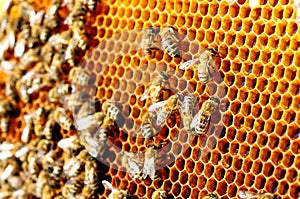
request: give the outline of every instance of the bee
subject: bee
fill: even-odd
[[[144,138],[150,139],[151,138],[155,135],[154,134],[155,128],[154,130],[150,117],[150,115],[147,111],[143,116],[142,120],[142,124],[140,128],[142,134]]]
[[[66,198],[76,198],[75,196],[80,194],[83,188],[84,183],[83,182],[82,175],[74,177],[73,177],[69,179],[62,189],[62,195]]]
[[[92,157],[97,157],[99,153],[101,156],[103,152],[103,150],[104,142],[100,143],[95,137],[93,137],[89,131],[89,130],[86,129],[82,131],[81,130],[79,134],[80,142],[87,150]]]
[[[24,115],[25,125],[24,129],[23,130],[21,138],[22,142],[27,143],[28,143],[31,136],[30,134],[33,132],[34,128],[33,118],[32,114],[27,114],[29,115]]]
[[[83,170],[84,162],[80,160],[76,157],[73,158],[69,160],[71,161],[69,161],[63,166],[63,170],[64,170],[68,177],[75,177],[79,175]]]
[[[57,85],[50,90],[48,94],[48,98],[50,102],[58,102],[61,98],[62,97],[66,95],[71,94],[75,90],[74,86],[71,85],[66,83],[61,83]]]
[[[23,54],[20,58],[20,63],[19,68],[24,71],[27,71],[32,65],[33,64],[39,61],[40,59],[40,54],[39,56],[40,50],[39,48],[34,48],[36,49],[30,49],[26,51],[27,52]]]
[[[62,161],[56,161],[53,166],[53,170],[51,174],[52,178],[53,176],[55,180],[58,181],[61,177],[63,170],[64,162]]]
[[[61,127],[62,128],[65,130],[70,130],[74,128],[73,124],[73,120],[72,119],[66,112],[63,108],[56,108],[53,114],[53,118]]]
[[[195,97],[191,95],[184,96],[184,98],[181,102],[181,100],[177,101],[179,102],[179,107],[181,115],[181,116],[183,119],[183,123],[184,127],[189,129],[191,121],[192,121],[193,117],[193,112],[195,100]]]
[[[86,5],[89,10],[94,11],[96,8],[97,4],[97,0],[83,0],[84,4]]]
[[[73,42],[75,47],[80,49],[82,50],[86,50],[88,46],[88,39],[86,35],[85,35],[83,31],[81,31],[78,27],[74,27],[76,28],[73,28],[73,37],[71,42]],[[76,24],[78,25],[77,22]]]
[[[203,199],[218,199],[217,195],[216,195],[212,193],[209,194],[203,197]]]
[[[238,194],[239,197],[243,199],[279,199],[280,197],[276,195],[268,193],[262,193],[262,194],[249,191],[240,191]]]
[[[167,100],[155,103],[150,106],[148,110],[150,115],[150,117],[151,119],[156,117],[156,124],[158,125],[162,125],[166,120],[169,115],[174,111],[178,109],[178,96],[176,95],[170,96]]]
[[[48,176],[45,170],[43,170],[39,173],[38,178],[36,183],[35,194],[36,196],[40,198],[42,197],[43,193],[43,187],[47,184],[47,180]]]
[[[84,148],[80,143],[80,141],[77,135],[76,136],[72,136],[68,138],[61,139],[57,144],[67,155],[67,159],[71,158],[78,154],[78,152],[82,150]]]
[[[120,110],[118,108],[113,102],[108,100],[109,101],[105,101],[102,105],[102,109],[104,113],[108,116],[108,118],[114,121],[116,121],[119,114],[120,114]]]
[[[85,186],[82,191],[84,196],[88,198],[89,198],[94,194],[98,187],[98,175],[96,171],[96,166],[97,166],[95,161],[89,160],[91,161],[87,161],[85,165],[85,177],[84,182]]]
[[[204,102],[201,108],[197,114],[196,114],[191,122],[190,126],[190,130],[198,135],[200,135],[204,134],[207,130],[209,126],[211,116],[217,107],[218,105],[218,100],[215,98],[210,97],[212,98]]]
[[[154,44],[156,41],[156,37],[159,32],[159,29],[151,26],[144,32],[141,43],[142,52],[147,56],[151,56],[152,54],[152,50],[154,49],[158,49]]]
[[[58,52],[63,55],[65,52],[69,44],[69,42],[73,35],[73,33],[70,29],[59,34],[55,34],[51,36],[48,40],[49,43],[51,47],[52,47]]]
[[[10,123],[11,116],[13,115],[14,109],[12,104],[3,100],[0,100],[0,127],[2,132],[7,132],[9,131]]]
[[[147,89],[143,95],[142,94],[141,101],[142,101],[148,98],[148,95],[151,99],[152,103],[156,103],[160,101],[161,101],[163,89],[164,91],[169,85],[168,81],[169,77],[169,75],[165,72],[161,72],[154,80],[151,84],[149,88]]]
[[[88,85],[90,78],[90,77],[83,69],[77,68],[73,68],[70,70],[69,77],[69,81],[72,82],[72,83],[77,85],[84,86]]]
[[[121,159],[121,163],[126,169],[129,175],[132,179],[141,178],[142,168],[142,164],[141,159],[138,158],[136,154],[131,152],[126,152],[126,151],[122,153]]]
[[[43,11],[36,12],[33,10],[31,10],[30,13],[30,17],[31,33],[31,37],[29,41],[29,48],[34,48],[40,41],[39,39],[41,27],[45,14],[45,12]]]
[[[42,198],[45,199],[51,199],[55,196],[55,192],[53,188],[47,183],[46,183],[43,188],[42,193]]]
[[[113,187],[108,181],[104,180],[103,179],[102,183],[106,189],[112,190],[111,191],[111,192],[109,196],[108,195],[108,199],[126,199],[127,197],[127,191],[123,190],[120,190]]]
[[[160,34],[162,39],[161,43],[162,49],[166,51],[171,57],[178,57],[180,56],[180,52],[178,44],[179,40],[178,36],[177,35],[176,31],[173,27],[169,26],[170,27],[163,28]]]
[[[151,199],[167,199],[166,191],[162,190],[157,190],[153,192]]]
[[[16,90],[21,100],[26,103],[30,101],[30,97],[28,93],[27,92],[27,88],[25,84],[20,80],[19,79],[16,83]]]
[[[13,159],[9,159],[8,162],[8,163],[5,168],[2,172],[0,176],[0,179],[3,181],[7,180],[9,177],[15,175],[19,170],[19,165],[17,161]]]
[[[206,84],[213,79],[211,78],[213,77],[210,71],[211,70],[215,71],[216,70],[213,58],[219,55],[218,54],[214,49],[208,49],[202,53],[198,59],[189,60],[178,67],[182,70],[184,70],[192,66],[194,68],[198,70],[198,77],[201,82],[205,84]]]
[[[34,132],[38,135],[36,136],[45,136],[46,139],[51,140],[53,136],[55,127],[56,127],[56,123],[54,119],[51,117],[50,117],[45,124],[43,131],[42,129],[42,133],[41,135],[37,134],[37,131]]]
[[[143,168],[142,173],[142,178],[145,179],[149,174],[149,176],[153,181],[156,177],[155,162],[155,161],[157,157],[157,150],[156,146],[153,145],[148,148],[147,149],[145,153],[145,159]]]
[[[76,57],[76,48],[77,48],[75,44],[71,43],[68,46],[64,55],[64,61],[65,61],[72,67],[73,67],[77,64]]]
[[[62,71],[62,68],[61,68],[63,61],[63,56],[59,53],[54,54],[54,55],[49,68],[48,71],[48,72],[45,78],[47,83],[51,84],[50,85],[54,83],[60,79],[60,75]]]

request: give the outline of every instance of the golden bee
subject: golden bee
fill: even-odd
[[[67,48],[64,56],[64,60],[72,67],[76,66],[77,63],[76,58],[76,47],[77,49],[76,45],[71,43],[72,44],[69,44]]]
[[[169,85],[168,81],[169,77],[169,75],[165,72],[161,72],[154,80],[151,84],[148,89],[146,89],[145,93],[142,95],[141,100],[142,101],[148,98],[149,96],[151,99],[152,103],[156,103],[160,101],[161,101],[163,92]]]
[[[40,42],[39,37],[41,29],[41,27],[45,14],[45,12],[43,11],[36,12],[33,10],[31,11],[30,12],[30,17],[31,33],[31,37],[29,41],[29,47],[32,48],[36,47],[36,45]]]
[[[77,176],[83,171],[84,167],[84,162],[78,158],[76,157],[75,157],[71,159],[67,162],[66,163],[63,168],[68,177],[75,177]]]
[[[154,135],[155,130],[153,126],[150,118],[150,114],[147,112],[143,115],[142,122],[140,129],[141,133],[144,138],[151,139]]]
[[[96,161],[90,160],[86,162],[85,167],[85,177],[84,182],[85,186],[83,189],[82,193],[85,197],[89,198],[94,194],[98,187],[98,175],[96,171],[97,167]]]
[[[268,193],[257,193],[250,191],[240,191],[238,194],[239,198],[244,199],[279,199],[280,197],[276,195]]]
[[[83,118],[88,116],[91,115],[95,114],[95,101],[93,100],[89,100],[85,102],[84,102],[80,108],[77,114],[76,113],[76,118]],[[104,118],[104,113],[103,116]]]
[[[34,113],[33,119],[34,118],[33,122],[34,126],[34,131],[37,136],[41,136],[42,133],[43,135],[44,124],[46,121],[46,115],[48,115],[49,109],[43,107],[39,107]]]
[[[73,120],[72,119],[63,108],[57,108],[54,110],[53,117],[53,118],[61,127],[62,128],[65,130],[70,130],[74,128],[73,124]]]
[[[192,121],[193,117],[193,112],[195,101],[195,97],[191,95],[186,95],[188,96],[184,96],[182,102],[181,100],[177,101],[179,102],[179,108],[181,115],[181,116],[183,120],[183,124],[185,128],[189,129],[191,121]]]
[[[218,56],[218,53],[213,49],[208,49],[203,52],[198,59],[189,60],[178,67],[182,70],[188,69],[186,68],[192,67],[197,70],[198,70],[198,76],[199,80],[205,84],[206,84],[213,79],[211,78],[213,77],[210,71],[211,70],[215,71],[216,70],[214,61],[214,57]]]
[[[167,199],[166,191],[162,190],[155,190],[152,195],[151,199]]]
[[[63,170],[64,162],[62,161],[56,161],[53,166],[53,170],[51,174],[51,175],[54,179],[58,181],[60,179],[63,172]]]
[[[48,94],[48,98],[50,102],[58,102],[63,96],[71,94],[75,90],[74,86],[71,85],[66,83],[61,83],[57,85],[50,90]]]
[[[94,11],[96,8],[97,4],[97,0],[82,0],[89,10]]]
[[[101,132],[104,134],[102,138],[102,140],[97,139],[97,135],[92,136],[88,129],[86,129],[79,132],[80,143],[84,146],[92,157],[96,157],[99,155],[97,154],[103,155],[103,149],[104,151],[103,145],[104,147],[104,140],[105,142],[107,138],[106,136],[106,132]]]
[[[148,28],[147,28],[143,35],[141,43],[142,52],[147,56],[151,56],[152,54],[152,50],[157,49],[159,48],[155,46],[157,34],[159,33],[159,29],[151,26]]]
[[[62,195],[66,198],[76,198],[81,192],[83,188],[83,175],[81,175],[79,176],[70,178],[67,182],[62,189]]]
[[[27,143],[28,143],[32,133],[33,133],[34,127],[33,119],[33,115],[31,114],[29,114],[24,116],[25,126],[23,130],[21,138],[22,142]]]
[[[46,171],[43,170],[39,173],[38,178],[36,184],[35,191],[35,195],[40,198],[42,197],[43,193],[43,188],[47,182],[48,175],[47,175]]]
[[[180,41],[177,35],[177,33],[175,29],[172,27],[170,26],[162,29],[160,34],[162,39],[161,40],[161,45],[162,49],[166,51],[171,57],[178,57],[180,56],[180,52],[178,44],[179,40]]]
[[[125,167],[128,174],[132,179],[141,178],[142,168],[142,162],[140,158],[138,158],[137,154],[130,152],[126,152],[126,151],[121,154],[121,162],[124,167]]]
[[[197,135],[201,135],[205,133],[208,129],[210,121],[211,116],[214,112],[218,105],[218,100],[215,98],[211,97],[211,98],[207,100],[203,103],[201,108],[197,114],[196,114],[191,122],[190,127],[190,131],[196,133]]]
[[[109,196],[108,195],[108,199],[126,199],[128,194],[127,193],[125,190],[120,190],[113,187],[110,182],[109,182],[105,180],[103,180],[102,183],[106,189],[112,190],[111,191],[111,192]]]
[[[30,101],[30,97],[28,93],[27,92],[27,88],[25,84],[20,80],[19,79],[16,83],[16,90],[21,100],[26,103]]]
[[[59,53],[55,53],[51,62],[50,66],[48,70],[45,78],[47,82],[47,83],[51,84],[54,83],[59,80],[61,72],[62,72],[62,68],[61,68],[63,61],[63,56]]]
[[[203,197],[203,199],[218,199],[217,195],[216,195],[212,193],[209,194]]]
[[[142,172],[142,178],[145,179],[148,175],[153,181],[156,177],[155,161],[157,157],[157,146],[153,145],[149,147],[148,147],[145,153],[145,157],[144,164]]]
[[[73,68],[70,70],[69,77],[69,81],[72,82],[72,83],[77,85],[84,86],[88,85],[90,78],[90,77],[83,69],[79,68]]]
[[[11,116],[13,115],[14,109],[12,104],[3,100],[0,100],[0,127],[2,132],[7,132],[9,131],[10,123]]]
[[[88,129],[92,126],[96,125],[100,126],[102,125],[105,118],[106,118],[106,114],[102,112],[96,112],[95,114],[89,115],[85,117],[81,117],[77,119],[76,120],[76,126],[78,130],[81,130]],[[109,121],[106,120],[105,123],[109,124]]]
[[[77,49],[78,48],[82,50],[86,50],[88,46],[88,39],[87,37],[82,30],[79,29],[79,27],[75,27],[74,29],[73,27],[73,37],[71,41],[72,43],[73,41],[74,47],[75,45]],[[80,25],[78,24],[76,23],[76,25]]]
[[[156,124],[158,125],[162,125],[166,120],[169,115],[173,112],[178,109],[178,96],[176,95],[170,96],[167,100],[155,103],[150,106],[148,110],[150,115],[150,117],[151,119],[156,117]]]
[[[105,101],[102,105],[102,110],[108,117],[109,118],[114,121],[116,121],[119,114],[120,114],[120,110],[119,109],[113,102],[108,100],[109,101]]]
[[[31,64],[37,63],[40,59],[40,57],[39,52],[40,52],[38,48],[33,48],[35,49],[30,49],[23,54],[25,55],[22,55],[20,59],[20,63],[19,68],[24,71],[26,71],[33,65]]]

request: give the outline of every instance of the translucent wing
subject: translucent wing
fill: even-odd
[[[259,198],[258,197],[260,194],[250,191],[240,191],[238,194],[239,198],[244,199],[250,199],[254,197],[255,197]]]
[[[151,105],[148,110],[151,116],[152,115],[156,115],[156,121],[157,125],[159,125],[163,124],[166,120],[168,116],[169,112],[168,114],[166,106],[167,101],[160,101],[162,102],[158,102]]]
[[[188,68],[192,65],[196,63],[196,62],[200,60],[198,59],[192,59],[194,60],[189,60],[185,62],[179,66],[179,69],[184,70]]]
[[[149,96],[150,95],[150,91],[152,88],[152,86],[148,87],[150,88],[147,88],[143,94],[140,99],[142,101],[146,100]]]
[[[154,179],[155,175],[155,157],[154,157],[152,158],[145,159],[143,170],[142,174],[143,173],[142,177],[144,180],[147,176],[148,174],[150,178],[153,179]]]

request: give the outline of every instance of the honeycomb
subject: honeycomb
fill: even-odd
[[[192,93],[198,96],[199,100],[196,110],[211,96],[217,96],[220,100],[219,110],[212,116],[210,128],[205,136],[197,136],[189,133],[182,128],[182,124],[172,115],[156,136],[156,141],[168,143],[159,154],[166,160],[159,169],[160,180],[133,180],[122,168],[121,162],[115,157],[100,161],[108,164],[103,166],[105,173],[102,177],[110,180],[115,187],[126,190],[135,198],[151,198],[152,193],[159,188],[165,190],[170,198],[202,198],[208,193],[214,193],[221,198],[236,198],[239,191],[244,190],[273,193],[284,199],[300,198],[300,160],[299,137],[300,117],[299,113],[300,103],[299,89],[300,85],[300,36],[299,23],[296,19],[297,11],[292,0],[258,0],[258,6],[252,6],[246,0],[228,1],[180,1],[106,0],[98,4],[96,11],[90,13],[87,19],[88,32],[93,36],[90,42],[90,49],[84,56],[80,65],[93,77],[94,84],[86,90],[97,100],[102,102],[112,99],[122,111],[123,120],[118,122],[119,134],[114,136],[114,140],[110,139],[112,147],[111,151],[116,153],[120,150],[137,152],[144,151],[149,141],[136,136],[136,126],[141,125],[141,117],[150,105],[148,101],[141,101],[140,98],[149,83],[162,71],[167,71],[171,75],[170,84],[172,93]],[[172,58],[162,50],[156,50],[151,58],[142,56],[139,45],[143,29],[151,26],[162,28],[172,26],[178,31],[182,56],[178,58]],[[194,69],[180,70],[179,65],[197,56],[202,50],[209,47],[214,49],[221,55],[216,61],[217,73],[213,81],[206,86],[200,82]],[[47,101],[47,89],[44,89],[29,103],[20,102],[21,112],[19,117],[11,122],[14,127],[8,134],[1,133],[1,140],[19,141],[24,127],[23,115],[42,105],[55,107]],[[110,192],[99,185],[99,198],[107,198]],[[68,137],[77,132],[61,130],[62,137]],[[2,79],[2,89],[6,79]],[[165,99],[171,94],[166,94]]]

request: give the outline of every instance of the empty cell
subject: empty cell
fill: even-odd
[[[259,93],[255,90],[251,91],[249,93],[248,99],[250,102],[250,103],[254,104],[258,102],[259,98]],[[251,81],[249,78],[248,88],[254,88],[256,83],[256,79],[253,79],[251,83]],[[246,80],[246,84],[247,86],[247,82]]]
[[[283,112],[281,109],[274,109],[272,113],[272,118],[275,120],[280,120],[282,116]]]
[[[184,169],[185,165],[185,160],[183,158],[179,158],[177,159],[176,160],[175,164],[177,168],[177,169],[181,171],[182,170]]]
[[[286,34],[286,28],[287,22],[281,22],[277,24],[275,31],[276,34],[281,37],[282,36]]]
[[[214,192],[216,189],[217,183],[214,179],[210,179],[209,181],[208,179],[207,186],[207,190],[210,192]]]
[[[262,18],[269,20],[271,19],[272,15],[272,13],[273,9],[267,5],[263,7],[262,12]]]
[[[223,19],[222,24],[222,29],[226,32],[230,30],[232,25],[232,22],[230,18],[228,17],[227,17]]]
[[[288,183],[285,181],[281,181],[279,184],[278,190],[279,194],[284,195],[288,193],[289,187]]]
[[[227,193],[229,197],[230,198],[234,198],[237,194],[237,190],[238,190],[235,184],[230,184],[228,187]]]
[[[224,180],[225,171],[222,167],[218,167],[218,169],[217,167],[214,173],[214,177],[215,175],[216,180],[221,181],[223,178]]]
[[[274,151],[272,151],[271,160],[275,165],[277,165],[281,163],[283,157],[282,152],[281,152],[278,150]]]
[[[260,190],[264,188],[266,184],[266,179],[262,176],[257,176],[255,180],[255,187]]]
[[[183,186],[182,190],[181,195],[183,198],[189,198],[190,194],[191,194],[191,190],[188,185],[184,185],[186,186]]]
[[[216,191],[219,195],[223,195],[226,194],[227,189],[228,185],[227,183],[223,181],[224,182],[218,182]]]
[[[288,124],[294,122],[296,117],[296,113],[292,110],[290,111],[284,112],[283,117],[283,118]],[[283,104],[284,106],[287,104]]]
[[[239,144],[237,143],[231,143],[230,146],[230,152],[232,155],[236,155],[238,153],[239,149]]]
[[[274,170],[274,175],[277,180],[280,180],[284,178],[286,174],[286,170],[284,168],[280,167],[276,167],[275,172]]]
[[[235,180],[235,184],[238,186],[240,186],[244,184],[245,176],[245,174],[241,172],[239,172],[239,174],[238,172]]]
[[[252,174],[247,174],[245,178],[245,185],[249,187],[250,187],[254,184],[255,180],[255,176]]]
[[[198,183],[197,183],[199,188],[201,189],[204,188],[207,182],[207,178],[203,176],[200,176],[198,179]]]
[[[195,163],[192,159],[188,159],[186,165],[186,169],[189,173],[193,173],[194,167],[195,167]]]
[[[212,20],[212,22],[211,27],[215,30],[219,30],[221,26],[221,19],[218,17],[214,17]],[[217,35],[219,35],[218,33]]]
[[[236,176],[236,172],[235,172],[231,170],[227,170],[225,174],[225,179],[228,184],[232,183],[234,181]]]
[[[236,133],[236,129],[233,127],[229,127],[226,132],[226,135],[227,139],[231,141],[235,139]]]
[[[293,184],[292,186],[291,184],[290,191],[289,192],[291,197],[293,198],[297,198],[299,196],[299,192],[300,188],[299,184]]]
[[[258,35],[259,35],[264,32],[265,26],[265,24],[261,22],[256,22],[255,24],[254,22],[253,29],[254,33]]]
[[[281,136],[287,132],[288,132],[289,135],[289,132],[293,132],[291,131],[286,131],[287,129],[285,128],[287,128],[285,123],[281,122],[278,122],[276,125],[275,129],[275,133]],[[275,125],[274,123],[273,125]],[[292,130],[291,128],[290,130]]]
[[[263,149],[261,149],[260,152],[260,157],[262,161],[266,161],[270,158],[271,154],[271,151],[269,149],[265,148]]]
[[[286,173],[286,177],[287,181],[289,181],[291,183],[295,182],[297,179],[298,174],[297,169],[296,171],[293,167],[292,169],[289,169]]]
[[[277,191],[278,187],[278,181],[276,179],[272,178],[270,179],[268,179],[268,183],[266,183],[265,187],[268,192],[273,193]]]
[[[180,173],[179,182],[182,184],[186,184],[188,180],[188,176],[187,173],[185,173],[184,171]]]
[[[199,10],[202,15],[205,16],[207,15],[208,11],[208,6],[209,6],[207,2],[201,2],[199,6]]]
[[[277,107],[280,103],[281,99],[281,96],[278,94],[276,93],[272,95],[271,94],[270,103],[273,107]],[[275,91],[274,89],[273,93]]]
[[[212,21],[211,23],[212,19],[210,16],[205,16],[203,19],[202,23],[202,27],[205,29],[209,29],[211,25]]]
[[[260,18],[262,11],[262,9],[260,8],[255,7],[257,8],[252,9],[250,13],[250,17],[254,20],[258,20]]]
[[[179,172],[177,170],[173,169],[172,169],[170,173],[170,177],[171,181],[176,182],[177,181],[179,176]]]
[[[249,155],[250,151],[250,147],[248,145],[244,144],[242,145],[241,146],[239,152],[240,155],[245,158],[246,157]]]
[[[283,159],[283,163],[286,167],[290,167],[294,162],[295,156],[289,153],[288,154],[284,154]]]
[[[238,171],[242,168],[243,160],[242,159],[234,158],[232,168],[233,166],[233,170],[234,168],[237,172]]]
[[[241,15],[238,15],[242,18],[248,18],[250,15],[251,10],[249,6],[247,5],[245,5],[241,7],[240,10],[239,14]]]

